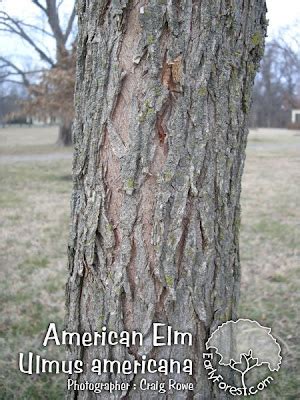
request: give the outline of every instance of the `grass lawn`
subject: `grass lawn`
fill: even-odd
[[[272,329],[272,333],[276,336],[282,348],[283,358],[281,369],[278,374],[274,374],[274,382],[256,398],[271,400],[283,399],[292,400],[300,398],[300,352],[299,343],[300,315],[299,311],[300,299],[300,189],[300,136],[293,131],[279,130],[258,130],[250,133],[242,189],[242,220],[240,246],[242,269],[242,280],[240,310],[240,317],[251,318]]]
[[[71,149],[59,149],[54,145],[57,135],[57,128],[9,128],[0,130],[0,222],[2,227],[0,245],[0,298],[2,309],[0,320],[0,400],[13,400],[63,399],[64,378],[53,375],[28,376],[17,371],[17,353],[32,351],[50,358],[65,358],[60,349],[42,348],[41,341],[49,322],[54,321],[62,327],[64,315],[64,288],[67,272],[66,254],[69,218],[69,205],[71,186]],[[290,400],[300,398],[299,362],[300,351],[297,338],[300,328],[299,305],[300,270],[299,255],[300,234],[299,223],[300,172],[299,163],[300,137],[291,131],[260,130],[250,133],[245,172],[243,179],[241,242],[242,280],[241,300],[239,313],[241,317],[255,319],[263,325],[271,327],[283,350],[283,365],[270,387],[261,393],[261,399],[279,399]],[[7,161],[11,155],[13,162]]]
[[[0,162],[0,219],[1,223],[0,260],[0,299],[1,305],[0,328],[1,332],[0,343],[0,400],[17,399],[27,400],[47,399],[51,400],[63,399],[64,382],[62,377],[51,375],[32,376],[21,374],[17,369],[17,353],[32,351],[51,358],[65,358],[59,349],[44,349],[41,344],[42,336],[51,320],[62,326],[64,315],[64,289],[67,271],[66,256],[69,216],[69,205],[71,186],[71,159],[52,159],[46,156],[44,161],[33,159],[36,154],[71,153],[71,149],[60,149],[54,145],[57,135],[57,128],[10,128],[0,130],[1,153],[6,161],[8,154],[21,156],[15,162]],[[22,155],[32,155],[32,161],[22,162]]]

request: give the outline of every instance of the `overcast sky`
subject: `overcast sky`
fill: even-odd
[[[290,24],[293,24],[296,20],[300,20],[300,0],[267,0],[268,13],[267,17],[270,21],[269,30],[269,34],[276,32],[280,28]]]
[[[267,0],[269,27],[268,35],[270,39],[279,32],[281,28],[290,25],[294,25],[296,30],[296,20],[298,20],[300,25],[300,0]],[[41,17],[41,13],[39,9],[32,4],[31,0],[0,0],[0,9],[29,23],[33,23],[39,20],[39,25],[42,21],[45,27],[47,26],[46,19]],[[25,43],[11,37],[3,37],[2,33],[0,36],[0,42],[1,54],[8,56],[12,56],[15,58],[17,54],[22,59],[32,53]],[[64,0],[63,11],[62,16],[63,14],[66,19],[68,11],[72,6],[74,0]],[[51,46],[48,40],[43,37],[41,45],[47,47]],[[45,1],[41,0],[42,4]],[[300,33],[300,26],[298,31]]]

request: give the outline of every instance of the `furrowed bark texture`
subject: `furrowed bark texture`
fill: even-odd
[[[67,331],[101,331],[102,326],[118,331],[135,329],[142,332],[146,340],[143,349],[125,346],[69,348],[69,357],[82,359],[89,366],[93,358],[128,359],[139,358],[143,354],[155,358],[193,359],[193,377],[183,374],[174,377],[179,381],[194,383],[194,392],[176,392],[172,398],[215,399],[226,398],[208,380],[202,365],[202,353],[209,334],[222,322],[235,317],[240,277],[238,238],[240,215],[239,201],[247,135],[247,120],[253,80],[262,54],[266,27],[264,0],[138,1],[79,0],[77,6],[79,23],[78,54],[75,101],[76,115],[74,131],[75,145],[72,223],[69,247],[69,280],[67,286]],[[152,322],[163,322],[178,330],[191,332],[194,338],[193,346],[151,347]],[[169,398],[167,394],[136,391],[132,387],[127,393],[68,392],[68,399]],[[105,374],[98,377],[86,372],[73,378],[79,381],[127,381],[138,385],[141,375],[121,377],[113,374]],[[147,379],[163,381],[170,377],[152,374]]]

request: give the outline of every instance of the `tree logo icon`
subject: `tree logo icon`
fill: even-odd
[[[273,380],[272,376],[265,377],[265,374],[279,371],[282,359],[280,346],[274,337],[272,336],[270,328],[261,326],[258,322],[247,319],[240,319],[236,321],[228,321],[217,328],[212,334],[206,343],[206,350],[212,352],[203,354],[204,362],[204,366],[209,372],[208,376],[212,381],[217,383],[220,389],[225,390],[234,395],[247,395],[255,394],[259,391],[264,389]],[[231,385],[225,382],[225,377],[231,376],[231,380],[236,384]],[[218,370],[225,371],[225,375],[215,374]],[[254,379],[261,379],[258,383]],[[256,373],[252,372],[256,369]]]

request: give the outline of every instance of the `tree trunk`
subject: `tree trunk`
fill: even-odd
[[[66,121],[68,122],[64,121],[59,125],[59,133],[58,137],[57,144],[61,146],[71,146],[73,142],[72,137],[72,122]]]
[[[79,24],[77,76],[75,99],[76,114],[74,132],[75,145],[72,226],[69,245],[69,280],[67,286],[67,330],[82,332],[101,331],[102,327],[119,332],[123,330],[142,332],[145,342],[143,347],[131,346],[67,347],[70,358],[82,359],[87,367],[83,374],[71,376],[79,382],[131,382],[127,394],[68,391],[68,399],[158,398],[157,392],[141,391],[138,384],[141,378],[162,381],[170,378],[194,384],[194,392],[176,392],[172,398],[216,399],[225,398],[208,380],[201,360],[208,336],[219,324],[236,316],[236,305],[239,293],[240,273],[238,238],[240,218],[240,192],[247,137],[247,126],[252,84],[263,50],[266,25],[264,0],[189,1],[113,2],[79,0],[77,9]],[[104,373],[100,376],[93,375],[88,368],[94,358],[122,360],[140,359],[143,354],[156,360],[174,358],[180,361],[189,358],[193,360],[193,374],[147,374],[125,375]],[[175,330],[193,333],[193,346],[172,346],[152,347],[151,336],[153,322],[165,323]],[[167,392],[159,398],[169,398]]]

